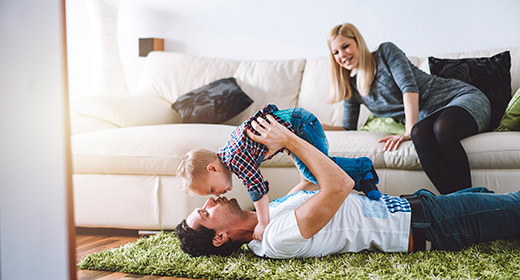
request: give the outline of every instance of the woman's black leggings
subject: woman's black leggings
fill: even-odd
[[[446,194],[472,186],[470,170],[468,159],[465,151],[459,140],[478,133],[478,127],[472,116],[465,109],[458,107],[448,107],[416,123],[411,132],[411,138],[415,146],[421,164],[425,172],[434,185],[441,194]]]

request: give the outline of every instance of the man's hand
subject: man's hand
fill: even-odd
[[[253,237],[255,240],[262,241],[264,232],[267,225],[265,224],[258,223],[255,228],[253,233]]]
[[[273,154],[277,151],[285,147],[288,137],[287,135],[293,133],[278,122],[272,115],[268,114],[266,117],[268,121],[260,117],[255,120],[253,120],[251,124],[253,129],[254,129],[261,134],[257,135],[249,130],[245,130],[249,138],[256,142],[266,145],[268,149],[268,151],[265,156],[267,158]]]

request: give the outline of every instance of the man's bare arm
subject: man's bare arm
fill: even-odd
[[[354,185],[354,181],[344,171],[325,155],[313,146],[278,123],[272,116],[268,115],[267,117],[270,123],[261,118],[252,122],[253,128],[261,134],[257,135],[248,132],[248,136],[253,140],[266,145],[281,146],[286,148],[296,155],[299,159],[303,161],[310,170],[315,176],[321,189],[320,192],[312,197],[299,207],[295,211],[296,218],[301,235],[305,238],[310,238],[319,231],[330,221],[351,191]]]

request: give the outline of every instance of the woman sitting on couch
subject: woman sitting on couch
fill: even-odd
[[[472,186],[470,172],[470,168],[466,153],[460,142],[464,138],[485,131],[490,120],[490,103],[486,96],[476,87],[454,79],[446,79],[427,74],[414,66],[397,46],[389,42],[381,44],[375,52],[371,53],[357,28],[349,22],[333,27],[329,35],[328,42],[330,53],[332,71],[331,82],[331,102],[344,101],[343,127],[324,126],[325,130],[343,129],[355,130],[359,116],[360,104],[364,104],[374,115],[381,117],[390,117],[400,122],[405,122],[405,135],[392,135],[382,138],[378,142],[385,142],[384,151],[396,150],[402,142],[412,140],[424,171],[442,195]]]

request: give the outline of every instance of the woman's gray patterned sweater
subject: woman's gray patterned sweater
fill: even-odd
[[[359,107],[362,103],[377,117],[390,117],[400,122],[405,122],[403,99],[403,94],[407,92],[417,92],[419,96],[419,121],[444,108],[452,106],[458,106],[469,112],[474,119],[480,132],[485,131],[490,119],[490,104],[486,96],[476,87],[454,79],[447,79],[428,74],[413,65],[402,51],[393,43],[387,42],[380,45],[378,49],[373,53],[377,66],[377,71],[368,96],[362,98],[356,87],[355,77],[351,78],[352,98],[344,100],[344,106],[343,127],[350,130],[356,130],[359,116]]]

